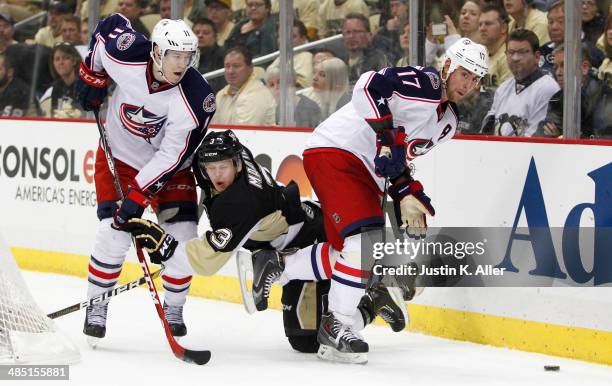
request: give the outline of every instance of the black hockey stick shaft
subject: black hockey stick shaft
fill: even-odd
[[[156,288],[151,276],[150,270],[141,248],[132,236],[132,241],[135,247],[138,259],[156,309],[165,331],[166,337],[173,353],[178,358],[186,362],[193,363],[200,365],[206,364],[210,359],[212,353],[208,350],[195,351],[187,349],[178,343],[172,334]],[[124,195],[121,186],[119,177],[108,141],[106,130],[101,122],[98,109],[94,109],[94,114],[100,137],[101,145],[110,170],[113,177],[116,192],[123,201]]]
[[[54,319],[80,310],[103,301],[107,299],[128,291],[141,285],[146,283],[146,279],[144,276],[138,279],[117,287],[111,290],[83,301],[48,314],[47,317]],[[157,270],[151,274],[152,279],[156,279],[163,270]]]
[[[387,231],[386,226],[387,216],[386,212],[386,208],[388,193],[389,178],[385,176],[384,188],[381,203],[381,208],[383,215],[383,223],[381,231],[382,232],[381,237],[383,245],[387,244],[386,243],[386,233]],[[382,275],[374,275],[374,267],[377,263],[375,260],[373,265],[370,269],[370,278],[366,286],[368,289],[382,281],[383,277]]]

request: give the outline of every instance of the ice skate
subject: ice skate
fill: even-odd
[[[403,330],[409,322],[409,317],[406,306],[404,301],[402,289],[395,287],[386,287],[381,281],[367,291],[366,295],[363,296],[358,307],[365,319],[366,324],[371,323],[377,314],[389,324],[393,331],[397,332]]]
[[[108,302],[102,304],[95,304],[91,305],[86,308],[86,315],[83,332],[87,337],[87,343],[95,350],[100,339],[105,337]]]
[[[318,332],[317,339],[320,345],[317,355],[320,359],[346,363],[363,364],[367,363],[367,354],[369,350],[368,344],[356,333],[348,326],[341,323],[331,312],[322,316],[321,323]]]
[[[281,255],[276,250],[260,250],[252,254],[253,266],[253,278],[252,295],[257,310],[260,311],[266,310],[268,306],[268,299],[272,284],[279,279],[284,269]]]
[[[183,320],[183,306],[173,306],[167,305],[164,301],[163,309],[170,327],[171,332],[174,337],[184,337],[187,333],[187,329],[185,324]]]

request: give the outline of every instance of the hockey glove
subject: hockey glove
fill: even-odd
[[[393,199],[395,215],[400,228],[405,228],[408,236],[416,239],[425,238],[427,226],[426,219],[426,215],[434,216],[435,212],[430,199],[423,191],[423,185],[418,181],[409,179],[396,183],[389,187],[389,194]]]
[[[124,230],[123,228],[127,221],[133,218],[140,218],[144,212],[144,210],[150,203],[150,198],[138,189],[128,185],[127,193],[121,205],[117,210],[114,215],[113,228],[120,230]]]
[[[90,70],[84,62],[82,62],[79,69],[79,79],[77,79],[76,90],[78,101],[83,110],[88,111],[92,111],[100,108],[107,94],[107,89],[109,78],[107,74],[102,72],[97,72]]]
[[[377,137],[377,155],[374,160],[375,167],[375,171],[378,176],[394,179],[401,175],[405,171],[407,163],[406,158],[406,135],[403,126],[395,129],[382,131]]]
[[[160,264],[170,258],[174,253],[178,245],[178,241],[171,235],[167,233],[157,224],[151,221],[139,218],[132,218],[126,222],[122,229],[130,233],[143,248],[148,252],[151,262],[155,264]]]

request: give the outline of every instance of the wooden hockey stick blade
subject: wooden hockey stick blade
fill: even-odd
[[[48,318],[55,319],[60,317],[85,308],[90,305],[95,304],[107,299],[118,295],[121,293],[126,292],[141,285],[146,284],[146,279],[144,276],[138,279],[117,287],[111,290],[83,301],[54,312],[47,314]],[[151,274],[152,279],[156,279],[161,274],[162,270],[157,270]]]

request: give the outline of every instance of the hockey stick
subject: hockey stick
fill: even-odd
[[[147,263],[141,248],[133,237],[132,239],[137,253],[138,259],[144,274],[144,277],[148,285],[149,290],[159,317],[163,325],[168,342],[172,351],[176,357],[186,362],[193,363],[200,365],[206,364],[211,359],[211,353],[208,349],[199,351],[186,349],[178,343],[172,334],[154,283]],[[94,114],[97,126],[99,131],[101,144],[110,170],[113,178],[116,191],[119,197],[123,200],[124,196],[109,144],[105,129],[101,122],[98,109],[94,109]]]
[[[384,246],[386,243],[386,220],[387,222],[386,206],[388,193],[389,177],[385,177],[384,188],[381,201],[381,209],[383,216],[383,222],[382,229],[381,240]],[[375,260],[369,270],[370,276],[366,284],[366,291],[378,283],[382,281],[383,275],[374,275],[374,268],[377,264],[377,261]],[[391,156],[391,151],[389,147],[383,146],[380,151],[381,155],[390,158]]]
[[[126,292],[141,285],[146,283],[146,279],[144,276],[136,280],[132,281],[106,292],[83,301],[54,312],[48,314],[47,317],[55,319],[60,317],[82,309],[94,304],[101,302],[107,299],[118,295],[121,293]],[[151,278],[154,280],[161,274],[162,270],[157,270],[151,274]]]
[[[401,288],[402,294],[402,298],[407,301],[411,300],[423,291],[423,287],[413,287],[416,279],[411,277],[407,280],[402,274],[401,278],[404,280],[399,281],[397,277],[393,277],[394,284],[399,288]],[[385,224],[383,229],[382,238],[383,245],[386,244],[386,208],[388,192],[388,188],[390,180],[389,177],[386,177],[384,187],[383,196],[381,204],[381,208],[385,219]],[[384,276],[379,276],[377,282],[378,283],[382,282]],[[392,296],[400,296],[395,293],[391,293],[391,287],[387,286]],[[371,281],[369,282],[368,288],[375,284]],[[373,274],[373,266],[370,272]],[[390,223],[394,223],[392,219]]]

